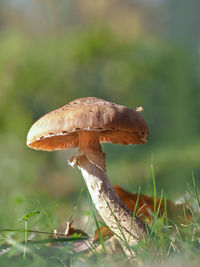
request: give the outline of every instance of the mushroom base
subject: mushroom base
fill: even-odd
[[[140,239],[144,239],[146,235],[146,229],[145,225],[138,217],[132,218],[132,212],[125,205],[116,194],[109,181],[106,173],[88,160],[86,155],[81,155],[78,159],[76,163],[78,167],[81,171],[87,186],[93,202],[97,210],[104,221],[111,231],[113,231],[119,238],[123,246],[126,246],[127,242],[130,245],[136,245]],[[126,254],[131,254],[126,252],[125,250]]]

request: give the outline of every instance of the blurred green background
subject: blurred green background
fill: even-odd
[[[144,106],[144,117],[149,127],[149,139],[147,144],[135,146],[103,145],[103,149],[107,154],[107,171],[112,184],[120,185],[131,191],[136,191],[140,185],[143,193],[152,194],[152,182],[150,165],[154,164],[158,194],[162,188],[169,198],[174,199],[181,197],[192,180],[192,171],[198,185],[200,178],[200,137],[200,78],[200,19],[199,14],[200,4],[198,0],[189,1],[183,0],[129,0],[125,1],[113,0],[106,1],[80,0],[0,0],[0,205],[1,209],[0,220],[0,228],[21,226],[17,221],[24,213],[37,208],[42,212],[33,222],[32,227],[49,230],[68,220],[75,211],[76,226],[80,221],[79,214],[87,214],[89,203],[85,185],[78,169],[73,169],[67,165],[67,160],[73,151],[43,152],[34,151],[26,147],[26,135],[33,122],[42,115],[78,97],[95,96],[133,108]],[[82,187],[84,192],[79,194]]]

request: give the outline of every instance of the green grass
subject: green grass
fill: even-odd
[[[133,250],[136,254],[134,260],[130,263],[123,250],[118,250],[113,254],[109,255],[107,252],[107,244],[100,232],[100,226],[104,224],[99,221],[92,206],[90,208],[86,229],[89,229],[89,223],[95,225],[100,237],[99,244],[91,244],[91,248],[87,251],[83,252],[74,252],[74,242],[84,242],[87,238],[78,234],[67,237],[60,235],[54,236],[52,232],[29,229],[27,221],[32,220],[32,216],[40,218],[39,211],[32,211],[24,215],[20,220],[26,222],[25,228],[13,229],[0,229],[0,266],[55,266],[95,266],[106,266],[110,265],[123,266],[200,266],[200,209],[199,192],[193,174],[192,176],[193,185],[188,187],[185,201],[190,210],[192,221],[186,220],[185,224],[176,224],[168,219],[167,214],[166,195],[161,191],[161,200],[163,197],[165,205],[163,217],[158,218],[158,214],[160,207],[160,203],[158,206],[154,205],[153,222],[147,226],[147,235],[146,240],[131,248],[126,244],[127,240],[122,240],[128,248]],[[151,166],[153,184],[154,200],[156,200],[156,181],[153,166]],[[97,246],[102,245],[102,249],[100,252]],[[134,211],[133,220],[135,215]]]

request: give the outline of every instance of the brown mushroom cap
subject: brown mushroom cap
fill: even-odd
[[[49,151],[66,149],[76,147],[78,146],[78,131],[98,131],[100,143],[114,143],[126,145],[131,144],[142,144],[146,143],[148,134],[148,128],[142,116],[134,110],[128,108],[124,106],[113,103],[94,97],[86,97],[74,100],[62,107],[48,113],[36,121],[30,129],[27,136],[27,144],[28,146],[37,150],[45,150]]]

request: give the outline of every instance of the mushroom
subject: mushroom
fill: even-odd
[[[146,231],[145,225],[138,217],[132,218],[133,213],[118,197],[110,183],[106,173],[105,154],[102,150],[100,143],[113,143],[125,145],[132,144],[142,144],[146,143],[148,134],[148,128],[142,116],[137,112],[124,106],[113,103],[94,97],[86,97],[74,100],[62,107],[48,113],[35,122],[28,132],[27,139],[27,145],[33,149],[50,151],[67,149],[72,148],[78,148],[77,153],[68,161],[70,165],[77,166],[81,171],[95,206],[100,215],[110,230],[114,232],[119,238],[121,242],[125,241],[126,244],[133,245],[137,244],[139,239],[145,239]]]

